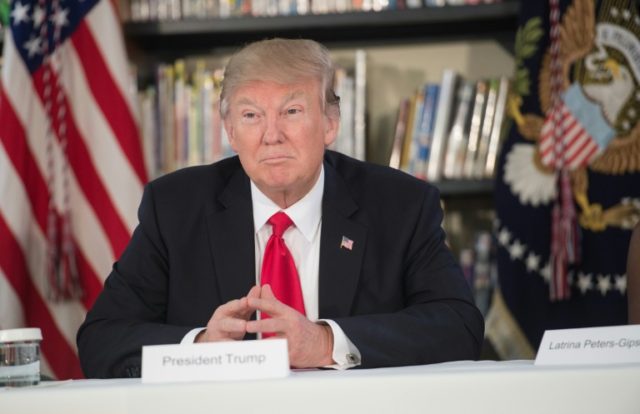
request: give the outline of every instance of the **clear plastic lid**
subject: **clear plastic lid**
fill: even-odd
[[[21,328],[15,329],[0,330],[0,343],[2,343],[28,341],[42,340],[42,333],[40,328]]]

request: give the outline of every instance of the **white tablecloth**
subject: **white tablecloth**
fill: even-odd
[[[498,413],[518,414],[523,413],[550,414],[555,413],[640,414],[640,364],[572,367],[535,367],[531,361],[465,362],[382,369],[338,371],[295,371],[288,378],[273,380],[176,384],[142,384],[139,379],[86,380],[46,383],[33,387],[0,390],[0,414],[17,413],[154,413],[158,414],[215,413],[347,413],[354,412],[403,414],[408,413],[463,413],[467,414]]]

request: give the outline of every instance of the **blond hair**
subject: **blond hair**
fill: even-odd
[[[282,84],[290,84],[307,81],[312,79],[320,82],[325,115],[340,118],[339,98],[334,93],[333,88],[335,69],[327,49],[315,41],[304,39],[293,39],[273,38],[252,43],[246,46],[232,56],[226,67],[222,84],[220,112],[223,119],[227,115],[229,107],[229,99],[233,94],[236,88],[252,81],[271,81]]]

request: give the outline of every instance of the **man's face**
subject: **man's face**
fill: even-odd
[[[229,100],[229,108],[225,121],[225,127],[232,147],[238,154],[242,165],[247,174],[262,192],[282,207],[287,207],[302,198],[313,186],[319,174],[325,147],[334,141],[340,121],[325,116],[321,99],[320,82],[314,81],[284,85],[269,81],[254,81],[237,88]]]

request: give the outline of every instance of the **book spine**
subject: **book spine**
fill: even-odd
[[[438,84],[429,84],[424,87],[425,94],[422,117],[418,135],[418,161],[415,170],[415,176],[422,179],[426,179],[428,162],[430,153],[431,137],[432,137],[435,121],[435,114],[438,102],[440,87]]]
[[[481,80],[477,82],[476,87],[474,105],[471,120],[467,149],[464,162],[463,173],[463,178],[472,178],[474,165],[478,150],[478,146],[482,125],[483,115],[485,108],[487,89],[487,83]]]
[[[355,55],[355,89],[354,112],[354,157],[364,161],[366,156],[366,72],[367,68],[366,59],[366,52],[363,50],[356,50]]]
[[[410,107],[410,99],[405,99],[401,101],[398,111],[391,153],[390,157],[389,166],[393,168],[399,169],[403,143],[406,130],[407,119]]]
[[[458,92],[458,100],[455,118],[449,134],[443,172],[444,177],[450,179],[461,178],[462,173],[462,169],[468,136],[468,126],[471,102],[474,86],[468,82],[464,82],[459,85]]]
[[[509,79],[504,76],[500,78],[493,125],[492,126],[488,148],[488,152],[484,170],[484,176],[488,178],[492,177],[494,173],[497,158],[501,142],[504,117],[509,90]]]
[[[439,181],[441,177],[444,152],[447,136],[451,122],[451,115],[452,109],[455,99],[456,86],[458,81],[458,75],[452,70],[444,70],[442,80],[440,94],[437,110],[429,160],[428,164],[427,177],[428,181]]]
[[[495,114],[498,88],[499,84],[497,79],[491,79],[489,82],[489,88],[483,119],[477,154],[473,168],[473,178],[482,178],[483,175],[488,152],[490,138]]]

